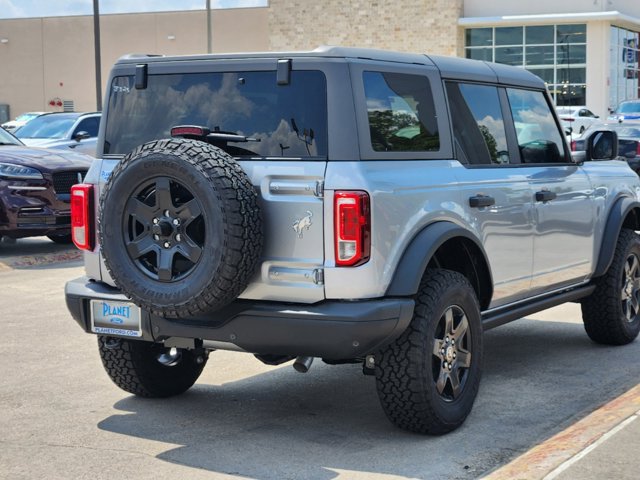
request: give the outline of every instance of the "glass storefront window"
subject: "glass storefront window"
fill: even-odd
[[[473,29],[466,29],[466,46],[492,46],[493,42],[493,28],[475,28]]]
[[[558,105],[584,105],[586,88],[586,24],[569,24],[565,25],[538,25],[519,27],[472,28],[466,30],[466,58],[497,62],[522,67],[541,77],[547,84],[552,95]],[[625,75],[638,76],[637,63],[633,73],[627,67]]]
[[[530,45],[535,44],[554,44],[554,27],[551,25],[547,25],[545,26],[529,26],[525,27],[525,40],[526,44]]]
[[[523,27],[499,27],[495,29],[495,45],[522,45],[523,41]]]
[[[516,66],[522,66],[523,58],[523,54],[522,47],[521,46],[517,47],[495,47],[495,62],[500,63]]]
[[[640,69],[639,65],[640,57],[640,33],[615,26],[611,26],[610,35],[611,48],[610,52],[609,93],[609,108],[612,112],[620,102],[626,100],[640,98]]]

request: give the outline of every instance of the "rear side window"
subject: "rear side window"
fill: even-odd
[[[462,163],[475,164],[506,164],[510,161],[503,117],[497,88],[493,86],[457,83],[448,82],[446,86],[451,113],[455,140],[456,156]]]
[[[138,145],[157,139],[169,137],[171,128],[180,125],[193,125],[205,127],[213,132],[230,133],[248,137],[246,142],[229,142],[222,147],[234,156],[267,157],[310,157],[327,158],[327,130],[326,79],[321,71],[292,71],[289,85],[278,85],[275,71],[237,72],[149,75],[146,89],[136,89],[134,76],[115,77],[111,86],[105,135],[105,154],[126,154]]]
[[[434,103],[430,85],[427,77],[419,75],[365,71],[363,77],[372,147],[375,152],[386,152],[439,151],[440,145]]]
[[[543,92],[508,88],[507,93],[516,131],[519,149],[522,163],[558,163],[567,161],[564,142],[547,101]]]

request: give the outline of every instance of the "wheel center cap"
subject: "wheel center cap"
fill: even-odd
[[[452,362],[455,349],[452,346],[448,346],[445,353],[446,360],[449,362]]]
[[[170,221],[163,220],[156,224],[152,225],[152,232],[154,235],[165,236],[169,236],[173,231],[173,227]]]

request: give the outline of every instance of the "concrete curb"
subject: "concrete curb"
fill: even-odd
[[[508,464],[483,477],[486,480],[520,480],[553,478],[555,472],[565,470],[562,466],[633,416],[640,410],[640,385],[637,385],[626,393],[608,403],[573,425],[523,454]]]

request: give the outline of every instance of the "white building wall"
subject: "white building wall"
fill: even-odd
[[[532,1],[496,0],[464,0],[464,17],[482,17],[524,15],[563,14],[615,11],[632,16],[640,16],[640,0],[538,0]]]

